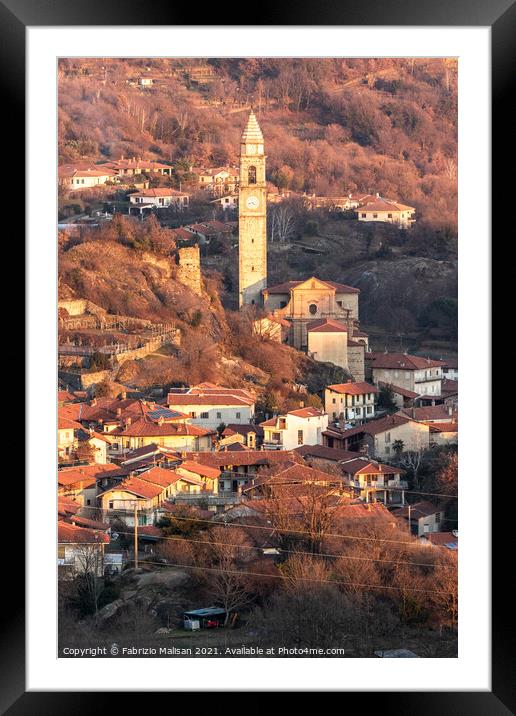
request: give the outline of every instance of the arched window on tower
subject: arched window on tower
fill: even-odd
[[[254,166],[250,166],[248,170],[248,184],[256,184],[256,167]]]

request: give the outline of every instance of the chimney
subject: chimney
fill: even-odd
[[[450,405],[448,407],[448,415],[451,416],[452,416],[453,412],[453,407],[454,406]]]
[[[305,405],[304,401],[300,401],[300,408],[304,408],[305,406]]]
[[[121,408],[118,407],[116,410],[116,416],[119,417],[120,417],[122,412]]]
[[[123,400],[125,400],[127,398],[127,394],[126,391],[123,391],[120,395],[120,399]]]
[[[129,416],[126,420],[126,426],[130,426],[132,422],[132,418],[130,417]]]

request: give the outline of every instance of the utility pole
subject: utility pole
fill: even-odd
[[[138,504],[135,500],[134,509],[134,567],[136,571],[138,568]]]
[[[408,520],[409,534],[412,534],[411,529],[411,506],[412,505],[408,504]]]

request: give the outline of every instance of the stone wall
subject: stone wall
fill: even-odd
[[[178,250],[178,257],[177,280],[198,295],[202,295],[202,284],[200,262],[200,250],[198,245],[190,247],[183,247]]]
[[[359,345],[348,345],[348,349],[347,353],[348,357],[348,368],[355,381],[359,382],[365,380],[364,356],[365,346],[361,344]]]

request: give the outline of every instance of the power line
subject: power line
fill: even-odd
[[[244,525],[236,523],[215,523],[211,520],[194,517],[183,517],[171,515],[170,519],[181,521],[203,523],[213,526],[219,524],[226,527],[236,527],[271,531],[292,533],[306,535],[313,537],[313,533],[305,530],[300,530],[292,528],[283,528],[271,525],[270,526],[247,524]],[[325,533],[323,538],[337,538],[364,541],[381,542],[396,544],[401,544],[413,547],[420,547],[421,545],[417,542],[405,540],[395,540],[382,538],[361,536],[357,535],[347,535],[331,533]],[[80,508],[94,510],[104,513],[111,513],[122,512],[119,510],[110,510],[89,506]],[[132,502],[134,500],[127,500]]]
[[[294,550],[279,548],[274,548],[281,553],[303,555],[314,557],[318,557],[341,558],[360,561],[379,562],[400,565],[405,564],[411,566],[451,569],[451,565],[439,565],[428,563],[423,563],[400,560],[391,560],[376,558],[345,555],[341,554],[319,553],[314,553],[306,551]],[[229,547],[239,549],[253,549],[261,551],[265,548],[254,545],[231,544],[229,543],[215,542],[211,540],[202,540],[186,537],[162,536],[158,539],[181,542],[189,542],[214,546]],[[133,532],[128,532],[116,530],[116,534],[122,534],[132,536]]]
[[[151,564],[160,566],[166,568],[180,568],[223,573],[223,574],[244,575],[248,576],[278,579],[285,581],[289,580],[288,576],[281,575],[257,573],[243,570],[229,570],[213,567],[200,567],[193,565],[170,564],[172,563],[163,564],[159,562],[148,560],[140,560],[140,564]],[[299,578],[299,581],[307,581],[317,583],[325,583],[335,585],[353,586],[362,588],[379,589],[400,591],[401,587],[386,585],[365,584],[336,580],[322,579],[304,576]],[[404,590],[413,592],[426,593],[450,596],[456,596],[454,592],[440,591],[409,587],[403,587]]]

